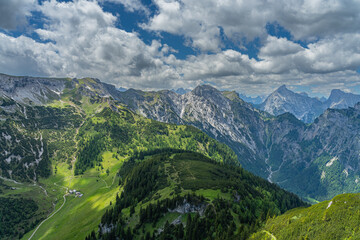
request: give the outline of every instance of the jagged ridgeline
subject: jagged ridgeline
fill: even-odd
[[[309,239],[326,240],[330,239],[334,240],[347,239],[360,239],[360,234],[359,230],[360,222],[360,194],[343,194],[337,196],[331,200],[322,202],[307,208],[299,208],[291,210],[278,217],[269,219],[264,227],[250,237],[251,240],[261,240],[276,239],[280,240],[297,239]]]
[[[296,195],[289,193],[270,183],[248,172],[242,168],[219,163],[199,153],[167,149],[158,154],[148,153],[143,153],[140,158],[132,158],[124,164],[119,173],[121,177],[120,184],[121,191],[117,198],[113,208],[107,211],[102,217],[98,233],[92,232],[86,239],[240,239],[244,239],[259,228],[264,221],[270,217],[278,215],[292,208],[306,205]]]

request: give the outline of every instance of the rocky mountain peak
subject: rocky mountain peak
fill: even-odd
[[[344,95],[346,95],[346,93],[339,89],[333,89],[331,92],[330,97],[329,95],[329,99],[332,98],[336,97],[340,97]]]
[[[227,98],[223,96],[222,92],[213,87],[209,85],[199,85],[201,86],[197,86],[194,90],[187,94],[183,95],[186,99],[188,96],[188,94],[190,94],[194,96],[194,97],[201,98],[207,101],[211,102],[215,105],[222,108],[227,108]]]
[[[360,95],[357,95],[352,93],[348,93],[343,91],[339,89],[336,89],[332,90],[330,95],[328,99],[325,103],[328,108],[338,108],[336,109],[352,107],[357,103],[360,102]]]
[[[210,95],[213,94],[220,94],[220,91],[213,87],[209,85],[200,85],[198,86],[192,91],[191,92],[196,95],[205,97]]]
[[[279,87],[275,92],[289,92],[290,90],[285,86],[287,85],[283,85]]]
[[[260,109],[274,115],[279,115],[284,113],[289,112],[295,115],[299,119],[307,123],[311,122],[318,116],[323,112],[323,108],[322,104],[318,99],[309,97],[305,95],[296,93],[288,89],[283,85],[276,90],[261,104]]]

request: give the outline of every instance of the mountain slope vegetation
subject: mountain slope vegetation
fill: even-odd
[[[160,153],[152,155],[148,153],[143,154],[142,158],[132,158],[124,164],[120,172],[122,179],[120,183],[121,192],[117,197],[114,207],[105,212],[102,218],[98,233],[93,232],[87,239],[113,239],[118,238],[127,239],[140,239],[144,238],[165,239],[231,239],[236,237],[243,239],[256,230],[267,217],[278,215],[294,207],[307,205],[296,196],[281,189],[277,186],[257,177],[241,168],[217,162],[197,153],[169,149]]]

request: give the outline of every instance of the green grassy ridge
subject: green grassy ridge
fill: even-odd
[[[101,154],[106,150],[114,152],[114,154],[121,157],[132,156],[138,152],[166,148],[174,148],[201,152],[217,161],[235,165],[239,163],[234,152],[228,147],[211,138],[194,127],[163,123],[141,117],[121,106],[111,106],[114,108],[105,108],[100,112],[96,114],[80,128],[78,137],[79,141],[79,150],[78,159],[75,165],[75,174],[80,174],[92,167],[96,166],[101,167]]]
[[[279,240],[284,239],[315,239],[319,240],[338,239],[360,239],[360,194],[343,194],[335,197],[331,200],[322,202],[306,208],[298,208],[291,210],[280,216],[268,220],[263,228],[255,234],[249,239],[257,240],[264,239],[270,239],[270,234]]]
[[[139,239],[148,235],[158,238],[173,239],[188,239],[190,232],[198,239],[213,236],[222,239],[230,239],[234,237],[242,238],[255,231],[266,218],[267,216],[278,215],[283,212],[294,207],[305,205],[298,197],[281,189],[277,186],[253,175],[240,167],[219,163],[201,154],[192,152],[182,152],[178,150],[168,151],[139,159],[133,158],[124,164],[119,174],[122,178],[121,185],[122,192],[118,195],[114,208],[108,210],[102,217],[102,226],[115,226],[111,232],[104,233],[101,239],[111,239],[115,236],[127,239]],[[195,206],[202,206],[204,212],[202,216],[197,216],[196,212],[191,213],[191,219],[204,227],[190,230],[185,228],[180,229],[181,225],[173,226],[169,224],[176,219],[180,219],[185,226],[189,220],[188,214],[168,211],[184,203],[184,201]],[[156,235],[157,229],[164,229],[164,235]],[[183,231],[183,237],[177,236],[177,231]],[[93,239],[95,232],[88,238]]]

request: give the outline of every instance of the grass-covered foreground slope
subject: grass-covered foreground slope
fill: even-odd
[[[198,153],[167,149],[161,153],[149,156],[145,153],[139,158],[132,158],[124,164],[120,171],[120,191],[113,205],[102,217],[98,232],[94,231],[87,239],[217,239],[243,239],[256,230],[270,216],[278,215],[289,209],[305,205],[298,197],[281,189],[277,186],[255,176],[239,167],[219,163]]]
[[[259,240],[276,239],[280,240],[295,239],[314,239],[318,240],[339,239],[360,239],[360,194],[343,194],[335,197],[331,200],[322,202],[307,208],[298,208],[291,210],[280,216],[268,220],[264,228],[260,230],[256,234],[252,235],[250,239]]]

